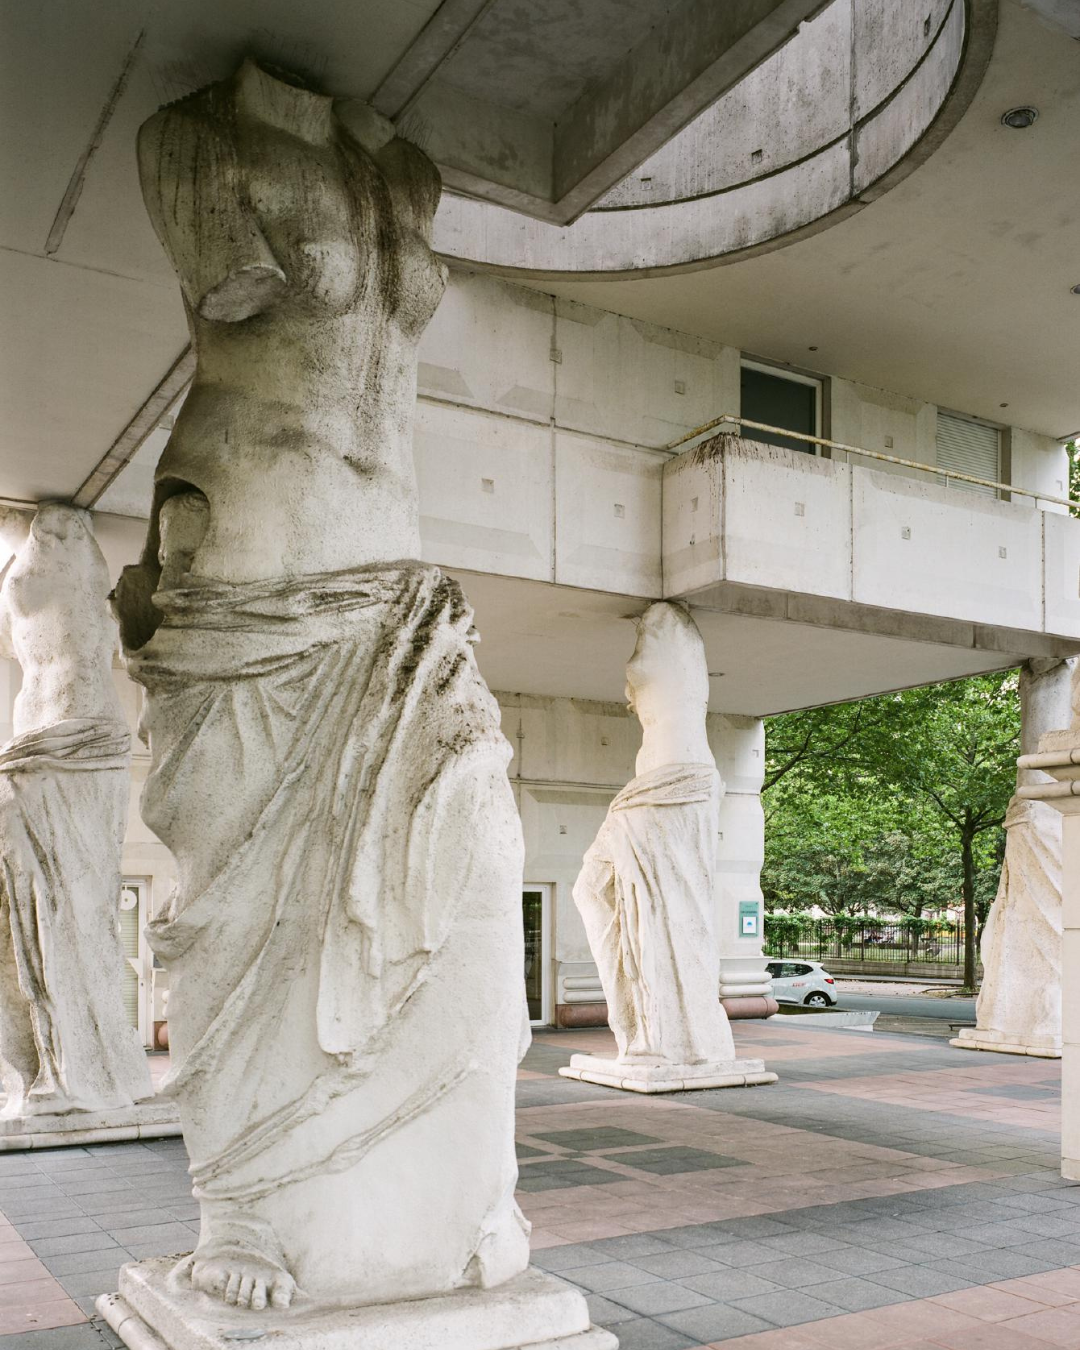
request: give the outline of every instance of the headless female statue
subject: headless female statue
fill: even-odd
[[[148,936],[170,972],[172,1075],[202,1214],[199,1246],[173,1278],[245,1308],[287,1307],[297,1294],[320,1302],[379,1303],[504,1282],[527,1265],[527,1228],[514,1202],[513,1085],[521,1044],[520,828],[505,771],[509,750],[470,649],[471,612],[454,583],[421,563],[410,435],[418,338],[440,299],[446,276],[427,243],[440,180],[422,153],[397,138],[363,147],[338,120],[331,102],[247,63],[236,76],[160,111],[139,134],[140,173],[149,214],[180,280],[197,356],[196,377],[160,463],[146,553],[117,589],[130,673],[148,689],[146,722],[153,758],[142,814],[178,858],[178,889]]]
[[[0,1075],[7,1098],[2,1115],[7,1118],[124,1108],[152,1094],[145,1054],[121,1003],[124,960],[119,931],[120,860],[128,806],[129,732],[111,675],[116,630],[107,607],[108,570],[82,511],[49,503],[36,512],[27,539],[6,570],[0,590],[0,620],[7,646],[22,670],[22,684],[14,706],[14,739],[0,750]]]

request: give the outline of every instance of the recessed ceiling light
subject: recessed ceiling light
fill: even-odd
[[[1071,287],[1071,293],[1076,295],[1080,295],[1080,282]]]
[[[819,350],[817,346],[809,346],[808,350],[812,352]]]
[[[1000,119],[1002,124],[1012,129],[1025,129],[1031,126],[1038,118],[1038,110],[1032,106],[1025,105],[1010,109],[1003,114]]]
[[[1010,405],[1006,402],[1004,402],[999,404],[999,407],[1003,409],[1008,407]]]
[[[708,674],[709,678],[720,678],[724,677],[725,672],[721,672],[710,671]]]

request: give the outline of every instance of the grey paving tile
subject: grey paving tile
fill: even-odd
[[[1025,1255],[1011,1248],[997,1251],[988,1251],[977,1258],[970,1258],[964,1264],[976,1265],[979,1270],[990,1272],[995,1278],[1002,1279],[1020,1278],[1060,1266],[1063,1263],[1055,1259],[1052,1263],[1047,1259]],[[990,1282],[985,1275],[982,1282]]]
[[[915,1297],[902,1291],[888,1289],[867,1279],[851,1277],[813,1285],[809,1292],[815,1297],[852,1312],[864,1311],[909,1300]]]
[[[1055,1268],[1080,1264],[1080,1245],[1075,1240],[1067,1242],[1052,1238],[1043,1238],[1032,1242],[1010,1248],[1010,1252],[1040,1260],[1053,1260]]]
[[[818,1264],[829,1267],[839,1272],[854,1275],[867,1275],[879,1271],[891,1269],[910,1264],[901,1259],[886,1253],[853,1247],[845,1249],[835,1250],[819,1253],[816,1259]]]
[[[745,1167],[750,1165],[744,1160],[693,1148],[670,1147],[603,1155],[607,1161],[618,1162],[653,1175],[671,1175],[698,1172],[733,1167]]]
[[[129,1244],[126,1248],[134,1259],[141,1260],[151,1257],[168,1256],[180,1257],[194,1250],[197,1242],[197,1234],[185,1228],[183,1237],[170,1239],[146,1239]]]
[[[167,1240],[171,1238],[183,1242],[190,1238],[190,1230],[186,1225],[176,1222],[167,1222],[159,1224],[146,1224],[110,1230],[110,1234],[120,1246],[132,1250],[132,1244],[153,1241]]]
[[[768,1236],[757,1239],[763,1247],[777,1255],[807,1255],[812,1256],[822,1252],[847,1248],[849,1244],[820,1232],[812,1231],[794,1231],[775,1236]]]
[[[711,1304],[714,1300],[708,1296],[680,1284],[662,1280],[632,1288],[622,1289],[611,1296],[638,1315],[654,1316],[686,1310]]]
[[[557,1273],[579,1267],[611,1261],[610,1255],[587,1244],[570,1244],[542,1249],[531,1254],[531,1263],[552,1273]]]
[[[573,1151],[598,1151],[604,1149],[659,1144],[663,1141],[654,1137],[615,1127],[596,1127],[541,1133],[528,1132],[530,1137]]]
[[[955,1276],[945,1272],[941,1267],[933,1268],[926,1266],[906,1266],[868,1274],[865,1278],[886,1288],[906,1293],[919,1298],[928,1298],[969,1287],[979,1281]]]
[[[690,1350],[700,1344],[696,1339],[684,1335],[651,1319],[639,1318],[619,1323],[618,1331],[619,1350]]]
[[[116,1260],[119,1265],[124,1263],[131,1258],[126,1250],[116,1247],[76,1253],[66,1253],[50,1257],[41,1258],[47,1270],[55,1276],[59,1277],[84,1271],[101,1269],[108,1261]]]
[[[647,1274],[637,1266],[625,1262],[610,1261],[561,1272],[563,1278],[593,1292],[607,1292],[642,1284],[660,1276]]]
[[[1070,1211],[1066,1217],[1048,1213],[1040,1214],[1024,1214],[1011,1221],[1013,1227],[1018,1230],[1027,1232],[1039,1237],[1055,1237],[1073,1240],[1080,1231],[1080,1214],[1074,1214]]]
[[[775,1282],[763,1277],[758,1273],[763,1267],[751,1268],[729,1268],[680,1280],[680,1284],[715,1301],[729,1301],[733,1299],[771,1292],[781,1287]]]
[[[95,1324],[89,1322],[70,1327],[20,1332],[0,1337],[0,1344],[7,1350],[9,1346],[14,1350],[103,1350],[111,1343],[103,1338]]]
[[[586,1295],[586,1303],[588,1307],[591,1321],[596,1325],[606,1327],[636,1318],[639,1314],[626,1307],[614,1302],[600,1294],[591,1293]]]
[[[777,1219],[761,1216],[751,1216],[744,1218],[720,1221],[717,1226],[727,1233],[742,1239],[757,1239],[791,1233],[790,1225]]]
[[[119,1265],[86,1271],[82,1271],[59,1277],[59,1283],[70,1296],[93,1296],[116,1291],[118,1284]]]
[[[776,1258],[776,1254],[757,1242],[746,1240],[738,1240],[707,1248],[700,1249],[702,1253],[721,1264],[738,1267],[749,1266]]]
[[[672,1245],[658,1235],[648,1234],[627,1234],[609,1238],[596,1240],[590,1244],[595,1250],[606,1253],[610,1259],[628,1259],[672,1251]]]
[[[985,1247],[999,1248],[1022,1245],[1032,1240],[1033,1235],[1022,1230],[1009,1223],[998,1222],[990,1224],[977,1224],[964,1231],[965,1237]]]
[[[91,1217],[81,1213],[57,1219],[35,1219],[21,1221],[14,1225],[20,1237],[27,1241],[37,1238],[55,1237],[79,1233],[100,1231],[100,1225]]]
[[[29,1245],[36,1255],[42,1259],[68,1253],[89,1252],[119,1246],[110,1235],[99,1230],[61,1236],[46,1237],[30,1240]]]
[[[660,1238],[670,1247],[694,1249],[735,1241],[735,1235],[728,1233],[720,1223],[708,1223],[669,1229],[662,1229],[651,1235]]]
[[[700,1252],[688,1250],[677,1250],[671,1252],[637,1258],[632,1264],[640,1270],[665,1279],[672,1279],[692,1276],[722,1269],[720,1263]],[[724,1249],[727,1250],[730,1244],[726,1244]]]
[[[772,1329],[776,1324],[749,1310],[723,1305],[713,1305],[662,1316],[659,1320],[664,1326],[690,1338],[683,1343],[687,1346],[696,1346]],[[635,1350],[634,1345],[628,1345],[620,1330],[620,1350]]]
[[[767,1319],[775,1325],[785,1327],[842,1315],[845,1309],[815,1297],[810,1293],[798,1290],[786,1290],[782,1292],[756,1296],[735,1301],[730,1306],[758,1318]]]
[[[924,1263],[931,1257],[937,1256],[951,1258],[970,1255],[976,1259],[981,1251],[986,1250],[987,1244],[974,1241],[953,1232],[928,1232],[919,1236],[905,1239],[893,1244],[876,1244],[887,1254],[893,1254],[917,1263]]]
[[[786,1257],[781,1259],[758,1264],[752,1267],[753,1274],[766,1279],[783,1288],[799,1288],[837,1278],[834,1268],[800,1257]]]

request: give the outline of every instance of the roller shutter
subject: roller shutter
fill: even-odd
[[[998,429],[960,416],[939,412],[937,420],[937,463],[939,468],[953,470],[995,482],[1000,481],[1000,434]],[[994,489],[954,481],[949,482],[949,490],[961,490],[992,496],[997,495]]]

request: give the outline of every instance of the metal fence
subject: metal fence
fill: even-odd
[[[793,920],[789,917],[765,915],[765,951],[772,957],[800,957],[823,962],[829,958],[878,962],[929,962],[953,965],[963,963],[964,929],[960,924],[935,923],[922,925],[876,921]]]

